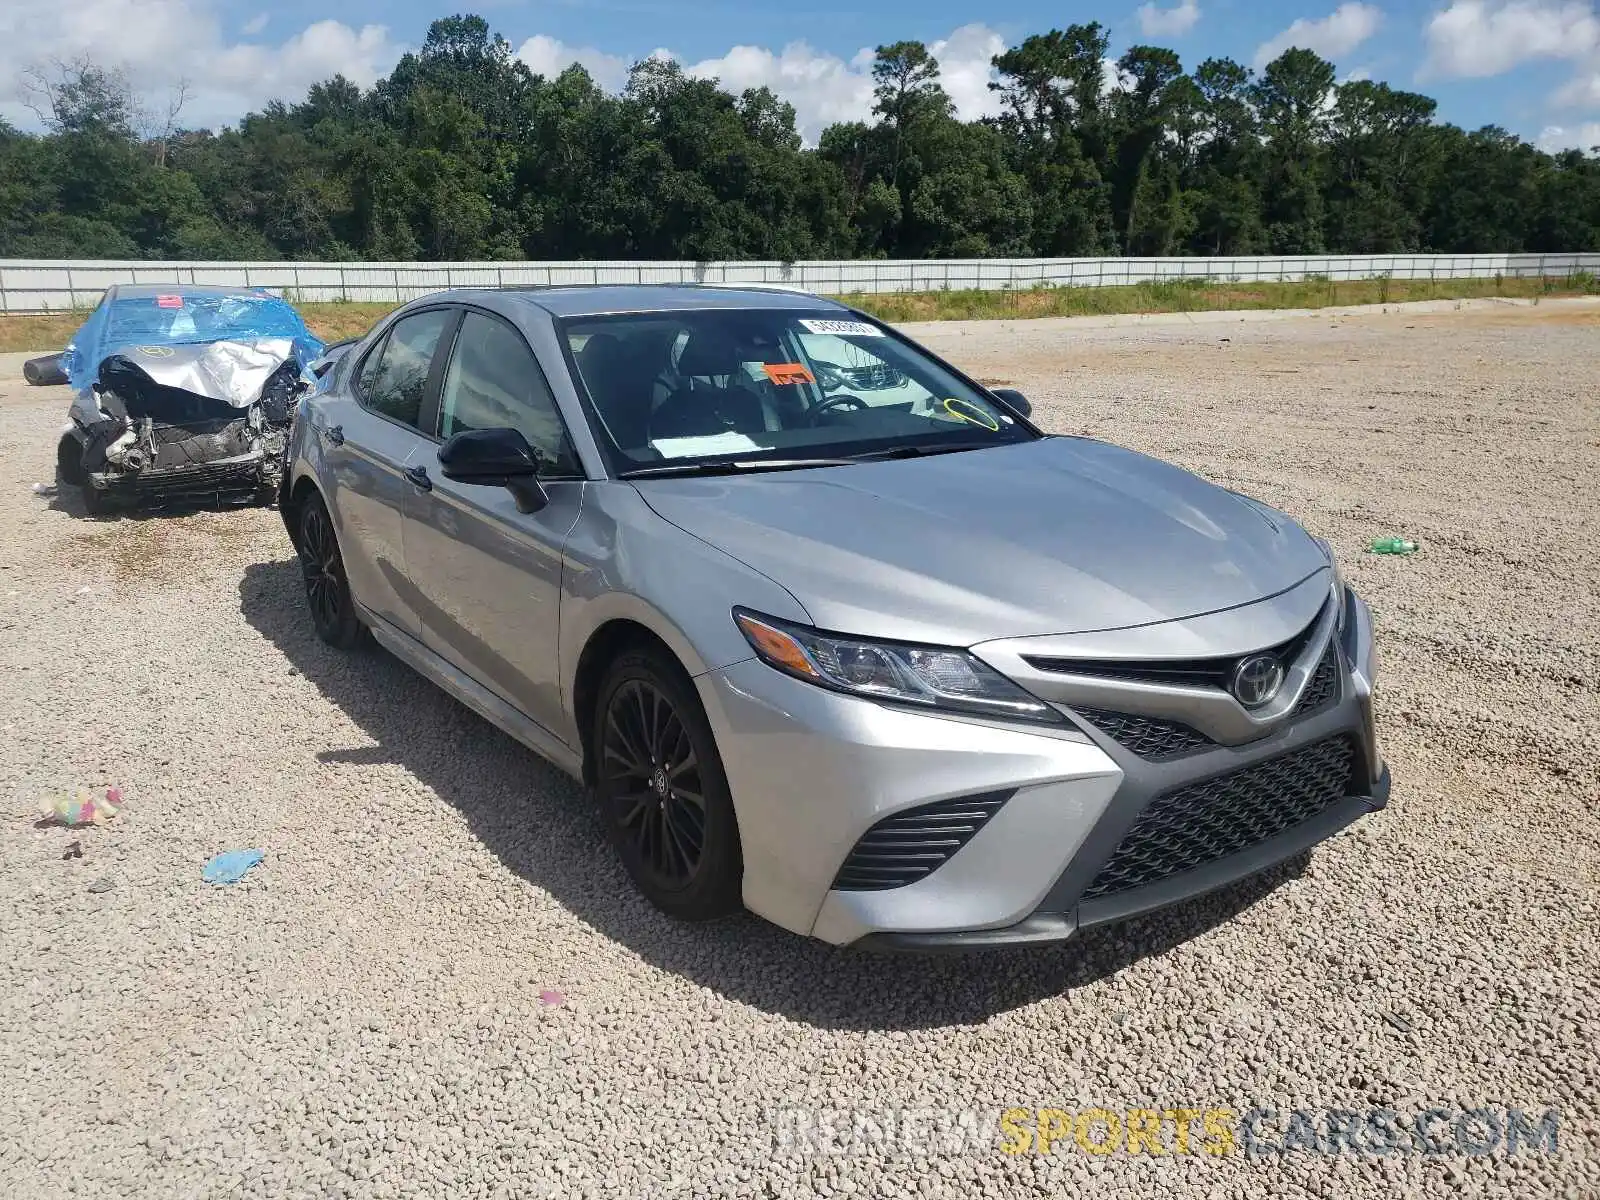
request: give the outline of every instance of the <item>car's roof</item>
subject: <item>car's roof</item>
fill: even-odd
[[[261,289],[241,286],[198,284],[167,283],[163,284],[113,284],[106,291],[118,300],[152,298],[165,295],[192,296],[229,296],[264,299],[277,299]]]
[[[454,290],[441,296],[429,296],[427,300],[479,300],[497,296],[504,303],[531,305],[558,317],[657,312],[715,308],[745,308],[849,311],[840,303],[799,291],[777,288],[676,284],[603,284],[599,285],[566,285]]]

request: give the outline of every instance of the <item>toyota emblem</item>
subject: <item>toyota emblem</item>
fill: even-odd
[[[1281,662],[1276,656],[1269,654],[1257,654],[1241,659],[1234,668],[1231,679],[1230,690],[1239,703],[1247,708],[1257,708],[1271,701],[1278,693],[1284,680],[1285,672]]]

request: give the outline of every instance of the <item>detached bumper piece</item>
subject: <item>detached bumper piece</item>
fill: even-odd
[[[945,800],[903,810],[877,822],[862,836],[838,872],[832,888],[851,891],[880,890],[905,886],[926,877],[959,851],[988,822],[1014,793],[1014,789]]]

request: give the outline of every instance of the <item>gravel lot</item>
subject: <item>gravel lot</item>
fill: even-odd
[[[0,377],[0,781],[7,817],[0,831],[0,1192],[10,1196],[330,1196],[1071,1195],[1086,1184],[1112,1196],[1600,1196],[1600,905],[1600,500],[1600,313],[1548,308],[1488,315],[1352,317],[1109,329],[951,325],[928,339],[979,375],[1023,387],[1050,428],[1090,433],[1159,454],[1283,507],[1333,542],[1375,612],[1381,640],[1381,735],[1396,779],[1392,807],[1268,878],[1055,951],[930,960],[868,957],[807,943],[748,918],[696,929],[673,924],[633,897],[573,784],[378,650],[343,658],[313,639],[286,537],[270,510],[91,522],[72,499],[40,495],[67,395]],[[815,1154],[774,1136],[806,1127],[773,1110],[1195,1107],[1245,1109],[1560,1108],[1559,1155],[1087,1155],[1066,1138],[1051,1157],[937,1143],[916,1153]],[[109,826],[77,833],[32,824],[41,796],[114,783],[129,806]],[[199,867],[215,851],[252,845],[268,858],[237,888],[205,887]],[[1366,540],[1396,532],[1423,544],[1408,560],[1360,554]]]

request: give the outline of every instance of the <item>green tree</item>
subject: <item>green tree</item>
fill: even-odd
[[[1260,79],[1249,90],[1259,112],[1265,143],[1265,167],[1262,187],[1264,224],[1271,254],[1322,253],[1326,248],[1324,223],[1323,154],[1330,100],[1334,87],[1335,67],[1309,50],[1294,47],[1266,66]]]
[[[1093,255],[1115,251],[1110,198],[1101,167],[1111,143],[1100,92],[1108,38],[1096,23],[1032,36],[993,60],[1000,80],[989,85],[999,92],[1004,108],[997,124],[1010,143],[1013,167],[1025,178],[1033,198],[1032,228],[1035,253],[1043,255]]]

